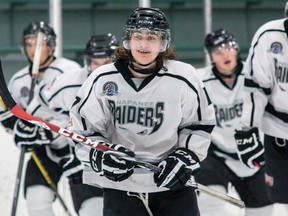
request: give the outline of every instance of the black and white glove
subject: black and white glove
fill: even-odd
[[[27,121],[26,121],[19,119],[16,123],[14,127],[14,138],[15,144],[19,147],[25,146],[27,151],[29,151],[38,146],[50,144],[53,138],[52,132],[41,127],[35,125]]]
[[[77,158],[74,154],[70,154],[70,155],[63,158],[59,161],[59,164],[62,169],[63,175],[67,177],[70,183],[77,184],[82,184],[83,165],[82,164]]]
[[[121,152],[126,154],[128,156],[133,157],[135,156],[134,152],[130,150],[119,144],[100,143],[102,144],[116,150],[117,151],[100,151],[93,149],[90,150],[90,164],[93,170],[101,175],[103,175],[107,178],[113,181],[122,181],[130,177],[133,173],[133,169],[135,166],[134,164],[119,157],[113,154],[117,154],[117,152]]]
[[[192,151],[186,148],[178,148],[172,153],[164,160],[157,166],[163,170],[158,174],[154,173],[154,181],[158,187],[166,187],[172,190],[179,189],[185,186],[186,183],[191,177],[200,167],[200,162],[198,156]]]
[[[258,128],[254,127],[248,130],[235,130],[235,134],[234,135],[237,145],[237,149],[238,149],[237,153],[239,158],[242,162],[243,163],[250,168],[253,169],[256,167],[260,167],[265,165],[264,150],[263,144],[261,142],[259,138],[259,135]]]
[[[10,132],[13,133],[13,129],[16,122],[18,118],[15,116],[9,111],[0,111],[0,121],[3,126],[4,128],[5,126],[6,131],[10,133]]]

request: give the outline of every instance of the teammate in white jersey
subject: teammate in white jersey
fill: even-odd
[[[71,73],[67,74],[67,73],[60,76],[53,82],[53,84],[44,90],[42,97],[50,110],[62,110],[62,112],[68,115],[77,93],[79,89],[88,76],[98,67],[105,64],[112,63],[115,59],[115,51],[118,46],[118,42],[115,36],[109,33],[105,35],[93,35],[87,43],[84,55],[84,67]],[[103,215],[103,200],[102,189],[92,186],[84,184],[78,184],[81,182],[70,181],[70,186],[75,209],[79,216],[87,216],[91,215],[95,216],[99,216]],[[72,153],[69,157],[66,157],[66,162],[70,159],[77,160]],[[70,175],[75,171],[72,168],[63,173]],[[67,118],[63,118],[64,124],[68,125]],[[77,169],[75,173],[79,173]]]
[[[265,166],[265,177],[269,193],[273,201],[286,204],[288,211],[288,135],[287,131],[288,125],[288,57],[288,41],[287,37],[288,33],[288,20],[286,18],[268,22],[260,27],[254,35],[244,69],[248,72],[245,78],[245,98],[243,106],[242,125],[242,130],[236,131],[235,137],[242,150],[243,161],[248,167],[253,168],[256,166]],[[265,133],[264,141],[265,153],[264,151],[265,161],[263,157],[263,147],[258,138],[258,129]]]
[[[242,112],[244,85],[244,77],[243,64],[240,57],[240,49],[235,37],[230,33],[222,28],[206,35],[205,46],[206,50],[209,54],[212,65],[198,70],[213,104],[215,109],[216,119],[216,126],[212,133],[212,140],[207,158],[202,162],[202,169],[196,177],[197,182],[201,183],[224,193],[228,192],[228,184],[230,183],[234,186],[240,197],[245,202],[245,215],[252,216],[271,215],[273,208],[267,194],[264,178],[264,170],[257,168],[252,170],[242,164],[237,155],[237,145],[234,138],[234,130],[240,126],[240,121]],[[199,194],[199,203],[201,215],[206,216],[227,215],[228,213],[224,202],[220,200],[202,193]]]
[[[54,81],[56,77],[64,73],[69,73],[80,67],[79,63],[63,58],[55,58],[54,53],[56,42],[56,36],[54,30],[46,23],[42,21],[38,22],[33,22],[26,27],[23,32],[23,50],[29,62],[27,66],[15,73],[9,82],[8,87],[13,97],[18,104],[28,112],[35,116],[46,120],[52,123],[57,124],[62,121],[62,114],[56,110],[50,110],[41,105],[41,93],[46,85],[50,85]],[[54,183],[57,184],[62,174],[62,168],[55,162],[50,159],[47,154],[52,152],[59,156],[63,156],[69,153],[69,146],[66,138],[61,137],[58,135],[27,122],[11,116],[10,118],[5,118],[5,122],[1,121],[5,127],[13,129],[15,142],[18,147],[23,147],[28,150],[34,150],[49,174]],[[49,188],[49,185],[43,177],[35,163],[31,158],[28,162],[25,175],[24,190],[28,212],[32,216],[49,216],[54,215],[52,208],[52,204],[55,199],[55,195],[52,189]],[[35,51],[38,31],[43,32],[43,42],[41,52],[40,65],[33,96],[29,104],[29,94],[31,90],[31,72]],[[7,112],[1,114],[8,116]],[[70,119],[66,118],[67,122]]]
[[[78,93],[70,113],[71,119],[71,129],[107,146],[136,158],[137,160],[149,162],[159,166],[161,172],[156,174],[144,169],[113,155],[109,152],[98,151],[80,143],[76,143],[76,155],[84,164],[84,183],[103,187],[104,203],[104,215],[161,215],[170,216],[180,215],[199,216],[199,211],[194,188],[185,186],[185,184],[200,167],[200,163],[206,156],[210,141],[210,134],[215,124],[214,109],[195,68],[188,64],[175,60],[175,52],[170,47],[170,31],[168,22],[163,12],[154,8],[138,8],[130,14],[123,31],[123,45],[116,50],[116,62],[99,67],[89,76],[80,89]]]

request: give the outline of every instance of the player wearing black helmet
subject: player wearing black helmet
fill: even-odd
[[[110,154],[106,151],[98,151],[78,143],[75,148],[77,157],[85,164],[84,174],[84,183],[103,187],[104,203],[104,215],[116,216],[123,215],[132,215],[199,216],[196,194],[193,188],[185,186],[186,182],[196,173],[200,166],[200,162],[205,158],[210,141],[209,136],[215,122],[213,106],[205,92],[203,84],[197,75],[195,68],[188,64],[175,60],[176,55],[170,44],[170,29],[165,14],[158,9],[152,8],[137,8],[130,15],[123,30],[123,44],[116,51],[116,62],[97,68],[87,79],[80,89],[70,112],[71,122],[71,129],[76,131],[121,152],[126,152],[129,156],[158,165],[161,172],[155,174]]]
[[[209,54],[212,65],[198,70],[213,103],[215,108],[216,120],[217,124],[212,133],[212,140],[207,158],[202,162],[202,171],[195,177],[198,182],[208,186],[224,193],[228,191],[228,184],[230,183],[234,186],[240,197],[245,202],[245,215],[252,216],[271,215],[273,209],[266,190],[263,169],[256,168],[251,170],[241,163],[242,157],[239,157],[237,147],[241,150],[241,146],[236,144],[234,137],[234,130],[239,127],[242,112],[244,85],[244,76],[243,65],[240,55],[240,48],[236,39],[231,33],[224,29],[220,29],[207,34],[204,42],[206,50]],[[207,195],[200,193],[199,200],[200,211],[202,216],[217,216],[228,215],[225,203]]]
[[[8,85],[10,91],[17,103],[28,112],[36,116],[51,122],[55,123],[59,122],[59,117],[62,113],[54,110],[47,109],[46,105],[41,102],[41,96],[46,86],[49,86],[59,75],[69,73],[81,66],[75,62],[64,58],[55,58],[54,53],[56,36],[53,29],[45,22],[41,21],[31,23],[24,29],[23,34],[22,44],[24,52],[28,59],[30,65],[28,65],[13,75]],[[54,154],[63,156],[68,154],[69,148],[68,141],[46,130],[42,130],[38,127],[31,124],[23,120],[18,119],[14,117],[13,121],[3,120],[2,116],[7,116],[8,111],[1,113],[0,118],[4,126],[13,130],[15,143],[19,147],[34,151],[37,155],[48,172],[53,182],[57,184],[62,174],[62,169],[50,155]],[[55,199],[54,193],[47,183],[33,160],[29,159],[26,169],[25,174],[24,190],[28,212],[30,216],[37,216],[41,215],[46,216],[54,215],[52,207],[52,204]],[[39,69],[36,79],[34,91],[31,88],[32,79],[31,74],[35,55],[37,36],[38,32],[43,33],[43,40],[40,52],[40,58]],[[34,94],[29,94],[32,90]],[[32,95],[33,97],[29,98]]]
[[[84,67],[78,70],[74,70],[73,73],[65,74],[61,75],[54,81],[52,85],[47,88],[43,91],[42,98],[47,106],[52,110],[58,109],[64,114],[62,124],[64,127],[68,127],[68,115],[77,93],[79,89],[90,74],[97,68],[108,63],[112,63],[115,59],[115,51],[118,46],[118,42],[116,38],[113,34],[109,33],[110,34],[95,35],[91,36],[86,45],[84,52]],[[82,184],[82,174],[83,166],[80,170],[79,167],[80,161],[75,157],[74,150],[74,146],[70,146],[73,149],[72,154],[61,159],[59,163],[63,166],[63,172],[70,180],[69,182],[75,210],[79,216],[84,216],[88,215],[99,216],[103,216],[103,200],[102,189],[90,185]]]
[[[115,36],[109,33],[110,34],[104,35],[97,35],[91,36],[90,40],[87,42],[86,47],[84,54],[84,63],[90,73],[94,70],[100,66],[105,64],[110,63],[115,59],[115,51],[119,44],[118,43]]]

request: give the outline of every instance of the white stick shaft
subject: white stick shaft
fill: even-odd
[[[36,77],[38,73],[39,69],[41,54],[43,38],[43,35],[41,31],[39,31],[37,35],[37,39],[35,51],[33,60],[32,73],[32,77]]]

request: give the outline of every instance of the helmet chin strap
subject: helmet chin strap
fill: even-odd
[[[146,64],[142,64],[136,61],[135,60],[129,51],[125,49],[126,53],[127,51],[128,57],[128,64],[131,69],[138,73],[146,75],[148,74],[152,74],[159,71],[159,67],[156,65],[154,68],[148,69],[149,68],[145,69],[136,67],[133,63],[134,62],[139,65],[143,67],[146,67],[153,64],[156,60],[155,58],[153,61],[152,61]]]
[[[135,61],[133,61],[129,60],[129,67],[136,72],[142,74],[146,75],[148,74],[152,74],[160,70],[159,69],[156,65],[154,68],[148,69],[149,68],[145,69],[139,68],[134,65],[133,62],[134,62],[140,65],[141,66],[145,67],[150,65],[154,63],[156,61],[154,60],[151,62],[147,64],[141,64]]]

